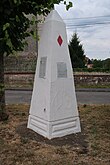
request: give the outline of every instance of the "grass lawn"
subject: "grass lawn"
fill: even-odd
[[[92,84],[94,85],[90,84],[91,85],[87,84],[75,84],[76,89],[85,88],[105,88],[109,89],[110,88],[110,84],[103,84],[105,85],[99,84]],[[24,88],[29,89],[33,89],[33,84],[26,83],[28,84],[24,83],[25,84],[21,83],[23,84],[19,83],[21,84],[13,84],[9,85],[11,84],[6,84],[5,87],[7,89],[17,89],[15,88],[22,89],[26,89]]]
[[[80,84],[82,85],[79,84],[74,85],[77,87],[75,88],[110,88],[110,84],[90,84],[84,83],[86,84]]]
[[[56,138],[52,140],[49,140],[26,128],[27,121],[28,117],[29,105],[7,105],[7,112],[9,115],[9,120],[4,122],[0,122],[0,165],[110,165],[110,109],[110,105],[80,105],[79,108],[80,116],[82,131],[81,133],[69,135],[61,138]]]

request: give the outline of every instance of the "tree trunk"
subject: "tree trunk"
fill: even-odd
[[[0,121],[7,120],[8,119],[8,115],[6,114],[5,107],[5,93],[4,78],[4,56],[2,53],[0,56]]]

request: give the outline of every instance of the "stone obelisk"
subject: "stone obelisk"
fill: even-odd
[[[38,52],[38,57],[36,70],[34,84],[32,97],[28,122],[28,128],[29,128],[49,139],[66,135],[79,132],[81,131],[80,126],[79,116],[77,106],[74,83],[73,74],[69,53],[67,41],[66,28],[65,24],[62,19],[57,12],[53,9],[47,17],[43,26],[42,34],[40,40]]]

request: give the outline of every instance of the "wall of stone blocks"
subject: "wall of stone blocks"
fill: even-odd
[[[15,87],[19,87],[23,88],[24,87],[29,88],[27,87],[31,88],[33,87],[34,77],[35,72],[12,72],[14,73],[10,72],[5,72],[5,81],[6,87],[10,87],[14,88]],[[110,73],[106,74],[102,73],[98,74],[94,73],[95,74],[84,74],[74,73],[74,78],[75,84],[80,85],[99,85],[97,84],[104,85],[110,85]]]

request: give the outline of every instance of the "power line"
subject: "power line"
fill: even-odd
[[[88,52],[105,52],[109,53],[109,51],[107,50],[85,50]]]
[[[72,18],[62,19],[65,20],[69,20],[82,19],[94,19],[95,18],[96,19],[97,18],[110,17],[110,15],[102,15],[104,16],[100,16],[88,17],[82,17]]]
[[[73,24],[67,25],[69,24],[65,25],[68,27],[66,27],[67,29],[76,28],[84,28],[91,27],[95,25],[109,25],[110,23],[110,22],[96,22],[96,23],[82,24],[78,24],[74,25],[76,24],[71,25]]]
[[[102,16],[87,17],[79,18],[74,18],[64,19],[65,22],[68,30],[69,29],[76,27],[74,28],[78,27],[76,28],[87,28],[91,27],[95,25],[109,25],[110,24],[110,20],[103,20],[105,21],[98,19],[100,20],[96,20],[96,19],[101,18],[110,18],[110,15],[104,15]],[[76,24],[71,21],[74,20],[83,20],[85,22],[85,21],[88,23],[82,23],[83,22]],[[91,21],[93,20],[93,18],[95,22],[90,22]],[[89,18],[89,22],[88,22],[87,22],[88,20]]]
[[[88,24],[98,23],[102,22],[100,23],[105,22],[109,22],[110,20],[110,19],[106,20],[89,20],[77,21],[65,22],[65,23],[69,25],[70,23],[70,25],[73,24],[78,24],[76,23],[81,24],[85,23]]]

